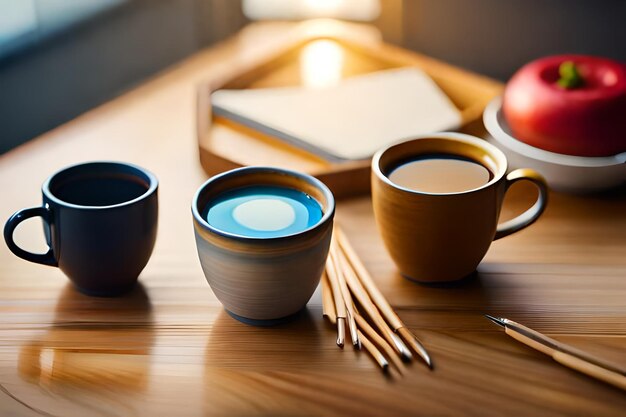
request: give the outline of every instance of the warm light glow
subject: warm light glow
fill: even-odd
[[[252,20],[297,20],[315,18],[333,18],[368,22],[374,20],[380,15],[381,9],[380,0],[242,0],[242,7],[244,15]]]
[[[321,14],[327,14],[336,12],[342,6],[343,0],[305,0],[305,4],[307,9],[314,15]]]
[[[39,358],[39,363],[41,371],[41,374],[47,375],[51,375],[53,371],[54,359],[54,350],[49,348],[42,348]]]
[[[305,46],[301,53],[300,58],[301,78],[304,86],[314,88],[325,88],[337,84],[341,78],[344,60],[344,51],[338,43],[330,40],[317,40]]]

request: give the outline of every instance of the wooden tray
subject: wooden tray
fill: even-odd
[[[461,112],[463,123],[462,131],[474,134],[482,134],[481,113],[491,98],[501,93],[502,85],[498,82],[460,69],[425,56],[380,42],[360,43],[354,39],[338,36],[314,36],[308,35],[291,41],[281,49],[251,65],[234,69],[230,77],[219,82],[208,82],[199,86],[197,98],[197,131],[200,161],[206,172],[211,175],[242,166],[251,165],[277,166],[305,172],[315,176],[328,185],[338,198],[370,192],[369,160],[333,163],[267,135],[223,118],[211,115],[210,94],[220,88],[236,89],[302,85],[304,81],[302,77],[301,57],[314,42],[323,41],[336,43],[342,52],[341,78],[386,69],[410,66],[416,66],[425,71],[449,97]]]

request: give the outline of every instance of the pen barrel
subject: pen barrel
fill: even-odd
[[[543,344],[529,336],[507,326],[504,331],[510,336],[524,344],[550,356],[559,363],[572,369],[622,389],[626,391],[626,377],[622,374],[611,369],[607,369],[603,367],[579,357],[553,348]]]
[[[552,355],[552,351],[559,351],[568,354],[584,361],[595,365],[599,367],[626,377],[626,371],[618,365],[592,355],[579,349],[573,347],[560,342],[534,330],[513,321],[507,320],[506,329],[507,334],[516,333],[522,335],[528,340],[532,340],[541,346],[532,346],[536,349],[548,355]],[[530,346],[531,344],[523,341],[516,337],[517,339]]]
[[[616,372],[611,371],[567,353],[559,351],[554,351],[551,356],[554,360],[570,368],[607,383],[626,391],[626,377]]]
[[[547,355],[552,355],[555,349],[550,348],[531,338],[524,334],[519,332],[512,328],[507,326],[505,329],[505,333],[520,342],[526,345]]]

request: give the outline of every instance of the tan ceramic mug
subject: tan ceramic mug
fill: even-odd
[[[422,282],[443,282],[461,279],[472,273],[483,258],[492,242],[529,226],[541,215],[546,205],[548,196],[546,183],[541,175],[530,169],[517,169],[507,174],[507,159],[500,150],[483,140],[469,135],[448,132],[428,135],[391,146],[378,152],[372,160],[372,197],[375,216],[378,227],[388,251],[402,274],[411,279]],[[405,188],[394,183],[387,176],[401,164],[428,155],[445,155],[469,160],[478,163],[490,171],[491,179],[483,185],[473,189],[450,193],[431,193]],[[535,184],[539,190],[537,202],[524,213],[511,220],[498,224],[499,215],[506,191],[514,183],[521,180],[528,180]]]

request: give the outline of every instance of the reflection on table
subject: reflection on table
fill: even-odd
[[[140,285],[128,295],[116,298],[94,298],[78,293],[69,283],[62,292],[57,303],[53,324],[43,336],[23,344],[19,350],[18,373],[23,379],[53,393],[55,404],[49,404],[55,409],[63,403],[64,410],[73,410],[76,406],[80,410],[93,409],[92,411],[121,407],[117,412],[124,413],[123,396],[114,401],[110,396],[114,391],[115,395],[142,392],[147,388],[150,375],[150,355],[155,336],[152,327],[152,317],[150,301],[144,288]]]

